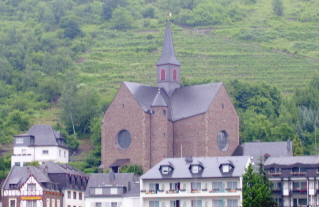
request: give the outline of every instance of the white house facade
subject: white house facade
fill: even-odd
[[[140,177],[140,199],[141,207],[156,207],[160,206],[167,207],[235,207],[242,206],[242,177],[246,168],[250,162],[250,158],[246,155],[241,157],[202,157],[194,158],[190,157],[184,158],[166,158],[159,163]]]
[[[56,131],[49,125],[33,125],[26,134],[23,134],[14,136],[14,145],[13,154],[11,158],[11,166],[26,166],[30,162],[37,161],[41,164],[50,161],[64,163],[68,163],[69,159],[69,151],[65,144],[60,132]]]

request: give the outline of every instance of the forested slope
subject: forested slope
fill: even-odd
[[[58,130],[63,132],[69,147],[76,149],[78,145],[78,139],[90,137],[96,148],[84,158],[85,162],[77,163],[80,168],[89,168],[88,172],[95,171],[99,164],[100,120],[122,81],[132,81],[151,85],[155,85],[155,64],[161,55],[166,19],[171,21],[176,55],[182,64],[182,77],[184,85],[221,81],[225,83],[241,118],[241,141],[270,141],[292,139],[295,144],[296,154],[315,154],[317,150],[315,145],[318,114],[319,87],[317,74],[319,63],[318,1],[314,0],[148,0],[106,0],[100,1],[78,0],[2,0],[0,4],[0,143],[4,144],[12,142],[13,135],[24,132],[33,124],[51,124]]]

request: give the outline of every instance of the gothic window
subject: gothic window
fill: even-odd
[[[225,131],[221,131],[219,132],[218,133],[217,138],[217,142],[218,146],[221,151],[226,151],[228,148],[228,136],[226,132]]]
[[[173,80],[177,80],[177,70],[175,69],[173,69],[173,75],[172,73],[173,79]]]
[[[166,70],[165,69],[161,69],[160,74],[160,80],[165,80],[166,78]]]

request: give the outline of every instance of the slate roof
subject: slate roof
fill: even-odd
[[[265,154],[269,154],[271,158],[272,157],[289,157],[293,156],[293,151],[292,144],[291,140],[286,142],[247,142],[242,145],[238,146],[236,150],[234,151],[233,155],[236,156],[242,156],[240,155],[253,157],[253,162],[258,163],[260,158],[260,157],[264,157]]]
[[[174,48],[171,31],[170,30],[170,23],[168,20],[166,27],[164,42],[164,44],[161,58],[160,59],[156,64],[157,66],[159,65],[168,64],[181,65],[179,61],[177,59],[175,55]]]
[[[63,164],[52,162],[46,162],[46,163],[41,165],[40,167],[41,169],[45,169],[47,165],[48,173],[51,174],[56,174],[60,173],[71,174],[81,176],[88,177],[88,175],[81,171],[67,164]]]
[[[60,132],[53,129],[51,125],[34,125],[25,133],[27,134],[17,135],[18,136],[27,136],[31,135],[35,137],[35,141],[34,145],[39,146],[61,146],[66,148],[66,146],[63,140],[63,143],[59,143],[58,144],[57,139],[63,139]]]
[[[131,183],[131,187],[130,191],[129,191],[122,196],[124,197],[139,197],[140,195],[140,183],[138,182],[134,182],[136,183]]]
[[[165,178],[170,179],[176,179],[199,178],[208,178],[231,177],[241,177],[244,173],[246,168],[250,162],[250,158],[247,156],[241,156],[235,157],[193,157],[193,162],[186,162],[184,158],[166,158],[164,159],[144,174],[139,179],[161,179]],[[199,176],[190,172],[189,168],[191,164],[196,164],[194,163],[199,163],[205,168]],[[169,176],[161,174],[160,169],[159,171],[161,165],[169,165],[173,167],[173,171],[169,175]],[[223,164],[230,164],[234,167],[232,173],[222,173],[220,170],[220,166]]]
[[[285,167],[289,168],[296,167],[310,167],[314,168],[315,167],[319,167],[319,156],[294,156],[292,157],[270,157],[266,160],[264,164],[264,168],[267,169],[274,167],[279,167],[283,168]]]
[[[186,118],[201,114],[206,113],[210,105],[217,93],[219,89],[222,85],[221,81],[220,83],[216,83],[199,85],[184,87],[175,89],[171,97],[168,96],[164,89],[160,89],[160,94],[163,99],[168,107],[168,119],[172,121],[180,120]],[[129,82],[123,82],[127,87],[141,107],[144,112],[149,112],[154,101],[157,96],[158,92],[158,87],[149,86],[141,84]]]
[[[19,190],[26,181],[27,181],[31,174],[32,175],[33,175],[38,182],[41,183],[54,183],[49,177],[47,173],[42,169],[38,167],[33,166],[29,166],[19,167],[13,166],[10,171],[2,187],[4,189],[10,189],[9,186],[11,184],[18,184],[18,188]]]
[[[130,193],[135,196],[136,190],[137,190],[135,185],[133,184],[137,182],[136,176],[132,173],[113,173],[110,175],[112,173],[92,173],[91,175],[90,173],[90,177],[85,193],[85,197],[92,197],[90,194],[90,188],[103,187],[121,186],[129,188],[128,187],[130,181],[133,192]],[[114,179],[110,179],[110,176],[112,177],[114,174]],[[126,192],[127,196],[130,196],[129,192]],[[136,196],[139,196],[139,192],[138,195]]]

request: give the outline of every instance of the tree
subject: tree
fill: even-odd
[[[118,6],[125,7],[127,6],[127,0],[105,0],[102,8],[103,10],[102,15],[101,15],[103,20],[110,20],[112,18],[113,14],[113,12]]]
[[[134,164],[130,165],[121,167],[119,171],[121,172],[119,173],[134,173],[136,175],[142,175],[143,173],[142,168],[141,166],[136,164]]]
[[[133,19],[131,14],[128,10],[123,7],[118,6],[113,12],[112,18],[110,21],[112,28],[121,30],[122,29],[127,29],[131,28]]]
[[[250,163],[243,176],[243,207],[266,207],[273,206],[276,204],[273,200],[271,196],[271,189],[272,185],[271,183],[266,176],[264,172],[262,163],[259,164],[259,171],[258,173],[254,171],[254,166]]]
[[[274,13],[279,16],[283,16],[283,12],[284,8],[283,5],[283,1],[281,0],[273,0],[272,5]]]
[[[66,37],[72,39],[77,38],[75,37],[81,36],[83,35],[83,31],[81,30],[79,25],[77,21],[72,17],[65,17],[67,18],[62,18],[60,25],[60,27],[64,29],[64,37]]]

